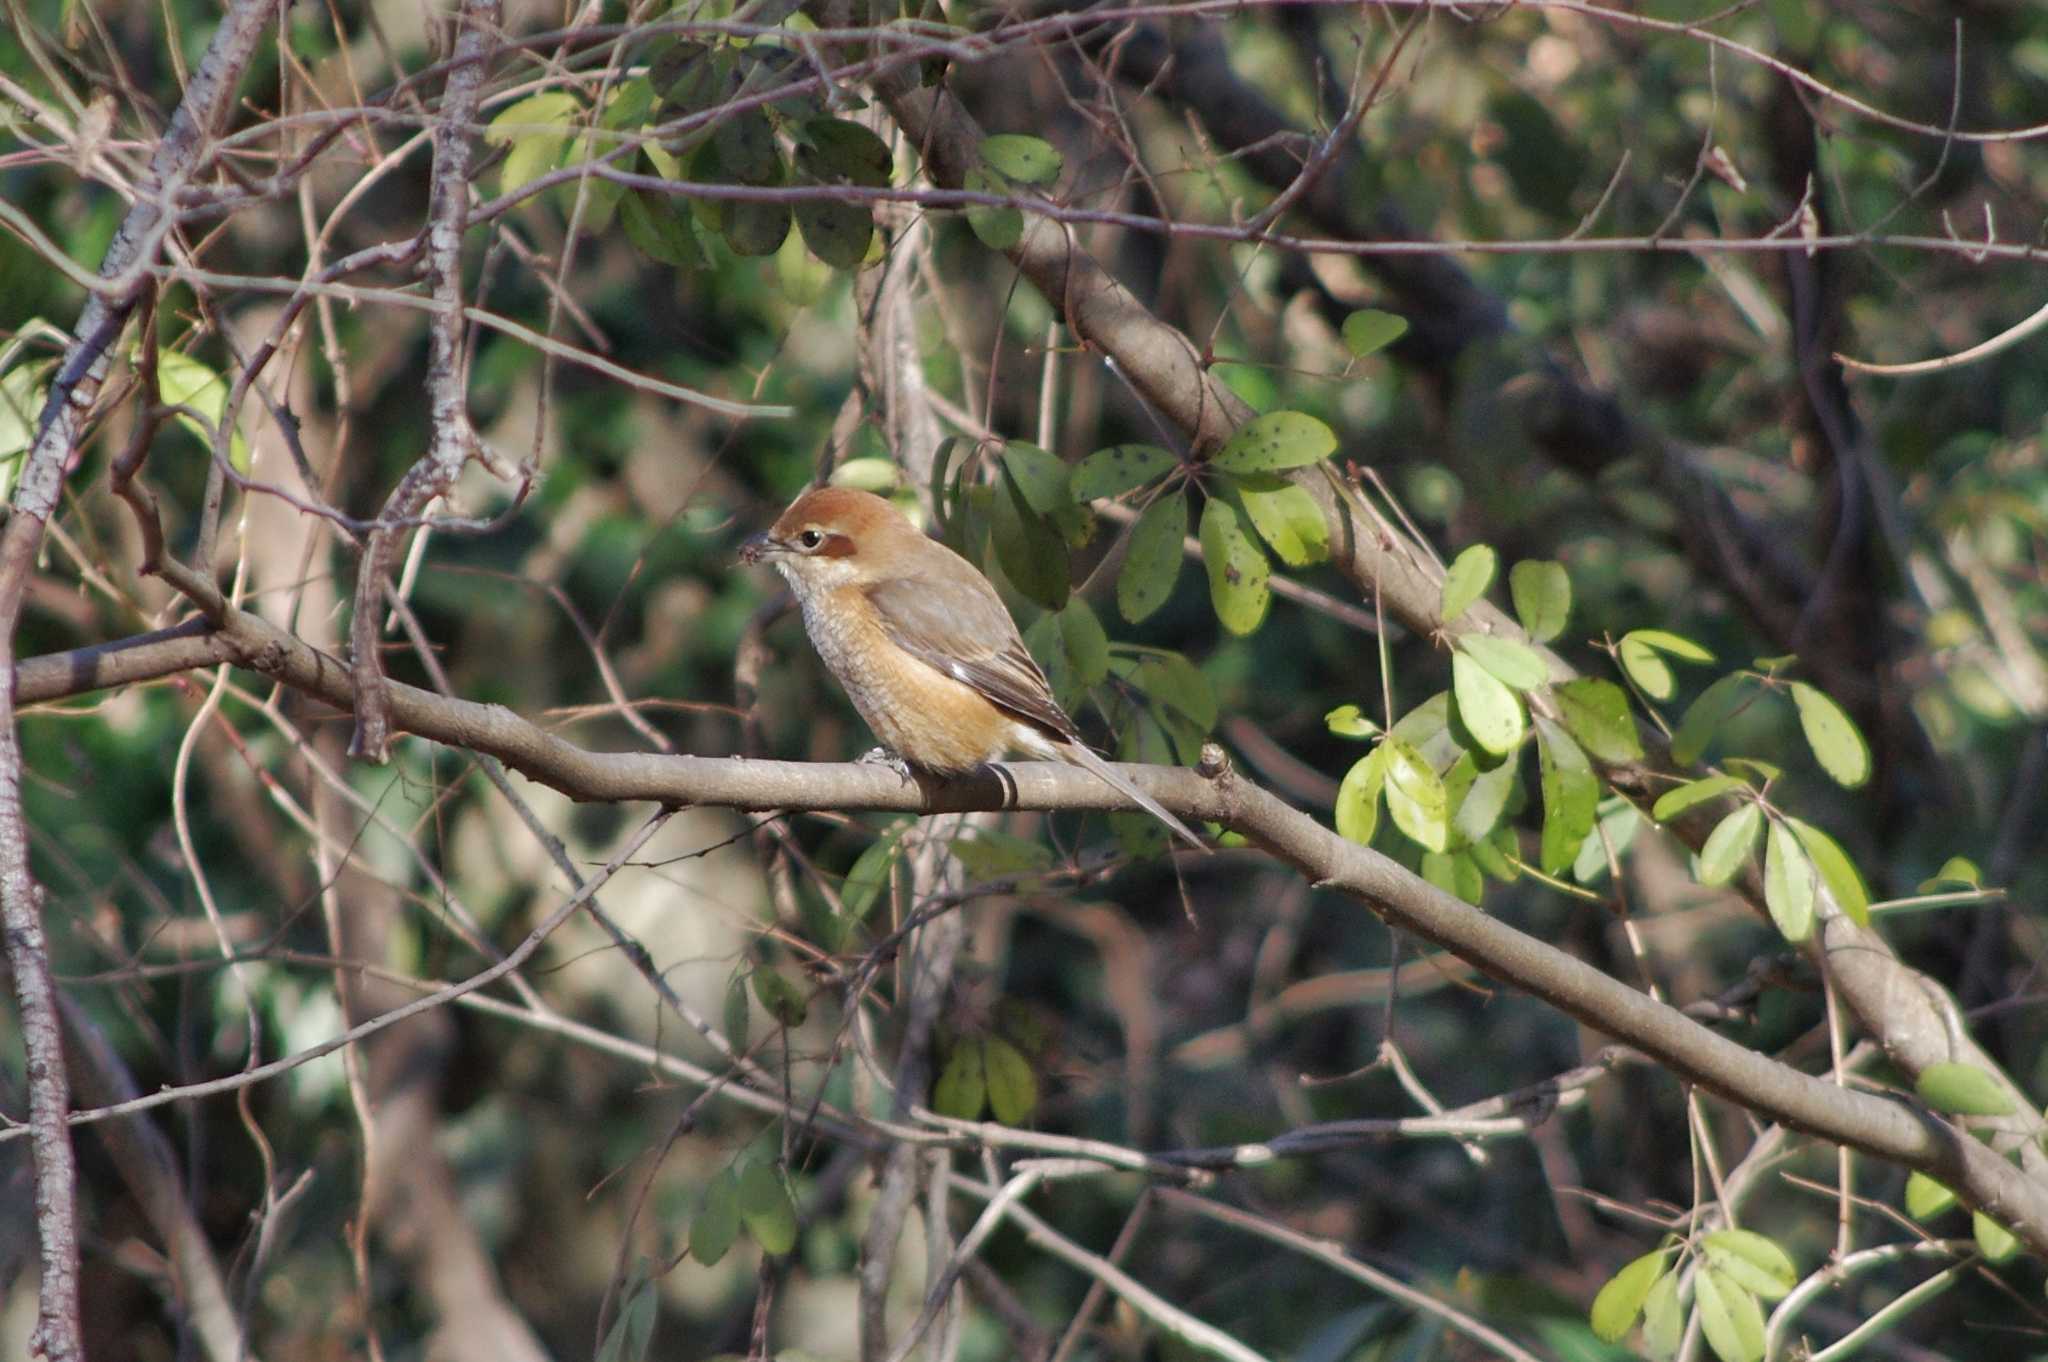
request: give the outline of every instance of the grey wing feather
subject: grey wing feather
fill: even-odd
[[[992,589],[977,577],[965,580],[894,580],[877,583],[866,592],[892,641],[909,653],[977,691],[992,702],[1067,739],[1077,739],[1077,728],[1052,697],[1049,681],[1026,648],[1009,613]]]

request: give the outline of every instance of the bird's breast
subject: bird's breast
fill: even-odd
[[[881,742],[914,765],[942,774],[960,774],[1002,756],[1015,745],[1018,723],[979,692],[904,651],[889,636],[871,603],[855,588],[799,594],[805,625],[815,649]]]

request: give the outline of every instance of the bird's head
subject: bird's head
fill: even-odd
[[[871,493],[847,488],[825,487],[806,492],[790,505],[768,530],[749,539],[741,548],[740,561],[745,564],[773,564],[798,592],[879,579],[896,553],[928,543],[914,525],[888,501]]]

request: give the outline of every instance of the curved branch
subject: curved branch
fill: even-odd
[[[2041,1251],[2048,1251],[2048,1191],[1970,1133],[1907,1101],[1842,1089],[1741,1046],[1546,942],[1538,940],[1433,887],[1385,856],[1340,837],[1229,768],[1220,750],[1210,748],[1200,769],[1124,766],[1120,772],[1172,811],[1237,830],[1320,886],[1350,893],[1392,925],[1444,947],[1482,970],[1635,1049],[1692,1082],[1774,1122],[1927,1172]],[[743,810],[830,809],[933,813],[981,810],[1128,810],[1128,800],[1081,770],[1052,763],[1018,763],[952,782],[908,781],[885,767],[588,751],[542,729],[502,706],[467,702],[386,680],[394,728],[442,743],[485,753],[575,799],[713,805]],[[217,602],[216,642],[234,662],[350,711],[356,702],[352,674],[344,664],[258,617]]]

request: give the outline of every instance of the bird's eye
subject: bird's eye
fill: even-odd
[[[814,550],[822,544],[825,536],[818,530],[814,528],[805,530],[797,536],[799,545],[806,550]]]

